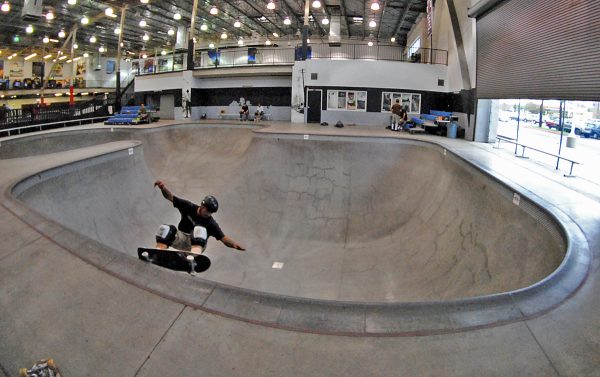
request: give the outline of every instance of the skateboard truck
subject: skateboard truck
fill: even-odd
[[[196,273],[195,268],[196,270],[196,262],[194,256],[189,254],[185,256],[187,260],[190,265],[190,272],[188,272],[192,275],[195,275]]]

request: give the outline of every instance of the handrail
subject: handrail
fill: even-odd
[[[499,150],[500,146],[500,142],[502,141],[510,143],[515,144],[516,147],[521,147],[522,151],[520,156],[517,155],[517,148],[514,153],[517,157],[522,158],[526,158],[525,153],[526,148],[557,158],[557,166],[556,170],[558,170],[558,164],[561,159],[567,161],[571,163],[569,174],[562,174],[566,177],[575,177],[572,173],[574,164],[578,164],[581,165],[581,163],[577,161],[555,154],[532,147],[518,142],[517,140],[512,138],[500,135],[496,135],[497,142],[497,146],[493,147]]]
[[[45,123],[41,124],[10,128],[8,129],[0,129],[0,134],[7,133],[10,137],[12,131],[18,131],[17,135],[20,135],[22,130],[33,128],[39,128],[40,131],[42,131],[44,127],[50,126],[52,125],[63,124],[63,127],[67,127],[66,124],[71,123],[78,122],[78,125],[82,125],[84,121],[91,121],[97,119],[106,119],[111,117],[113,115],[106,115],[104,116],[94,117],[75,119],[55,122]]]

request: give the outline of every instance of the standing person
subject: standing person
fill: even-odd
[[[186,89],[185,106],[185,111],[186,113],[185,118],[189,118],[191,115],[191,105],[192,105],[189,92],[189,88],[187,91]]]
[[[259,121],[262,120],[262,116],[264,115],[264,111],[262,105],[259,103],[256,109],[255,116],[255,121]]]
[[[224,234],[212,215],[217,212],[219,205],[215,197],[209,195],[205,197],[199,205],[182,198],[176,196],[171,193],[162,180],[158,180],[153,184],[160,189],[163,197],[173,203],[173,206],[181,213],[181,219],[177,227],[173,225],[161,225],[156,236],[157,248],[161,249],[165,249],[170,246],[176,249],[184,251],[196,251],[201,250],[205,247],[207,238],[212,236],[228,247],[243,251],[246,249]],[[206,234],[201,236],[204,227]]]
[[[247,121],[248,120],[249,110],[248,106],[246,102],[245,101],[241,108],[240,113],[240,121],[246,120],[244,121]]]
[[[398,124],[400,119],[400,115],[402,108],[402,107],[398,98],[392,106],[391,109],[393,118],[393,122],[391,128],[394,131],[398,131],[399,126]]]

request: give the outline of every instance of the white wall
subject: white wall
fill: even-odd
[[[288,76],[276,77],[278,76],[264,76],[262,77],[233,77],[211,78],[196,78],[194,82],[196,88],[221,88],[244,87],[291,87],[292,78]]]
[[[173,72],[151,75],[136,76],[134,86],[135,92],[156,91],[175,89],[181,89],[183,86],[183,71],[176,71],[178,72]]]

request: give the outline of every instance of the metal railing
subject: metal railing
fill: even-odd
[[[395,45],[378,45],[370,46],[363,44],[344,44],[340,46],[332,46],[324,43],[310,44],[310,49],[308,59],[348,60],[369,60],[406,62],[447,65],[449,53],[445,50],[420,48],[416,49],[405,48]],[[206,50],[196,50],[194,57],[194,69],[202,69],[265,65],[293,65],[295,61],[300,60],[299,51],[299,46],[294,47],[246,47]],[[185,70],[186,53],[177,53],[179,54],[153,57],[136,61],[134,70],[137,75],[142,75]]]
[[[89,101],[75,103],[73,106],[68,103],[54,103],[49,106],[42,106],[38,104],[32,105],[23,105],[21,109],[12,109],[0,108],[0,133],[5,135],[7,130],[13,130],[19,128],[24,128],[35,127],[40,125],[55,124],[69,122],[76,122],[84,118],[109,117],[109,107],[111,104],[103,99],[93,99]]]

